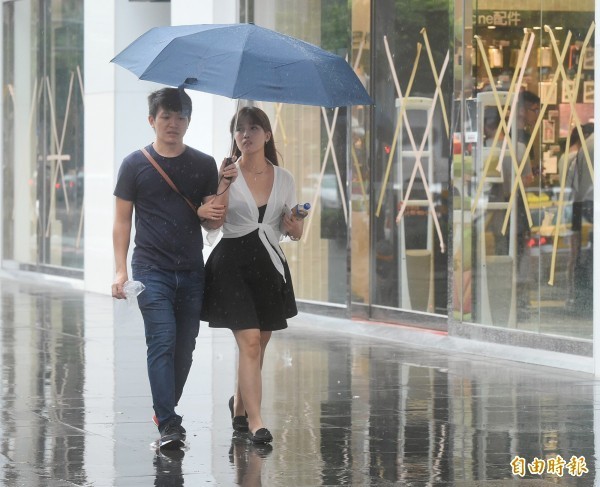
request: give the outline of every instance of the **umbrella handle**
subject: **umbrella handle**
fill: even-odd
[[[231,157],[226,157],[226,162],[224,166],[224,168],[228,167],[229,165],[233,164],[233,158]],[[232,177],[228,176],[223,176],[224,179],[231,181],[232,179]]]
[[[237,99],[235,117],[232,133],[231,147],[229,154],[230,154],[226,159],[225,167],[229,166],[229,165],[233,164],[233,160],[235,140],[235,132],[236,130],[239,111],[240,99]],[[224,179],[229,180],[233,179],[230,177],[224,177]]]
[[[236,104],[235,118],[232,133],[231,147],[228,159],[226,166],[232,163],[231,158],[233,156],[235,144],[235,133],[237,125],[239,110],[240,103],[240,99],[238,97]]]

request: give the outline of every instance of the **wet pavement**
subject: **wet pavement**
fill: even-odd
[[[188,433],[188,447],[175,452],[156,453],[150,445],[159,436],[150,419],[153,414],[145,367],[145,349],[141,318],[135,305],[58,284],[0,278],[1,311],[0,360],[2,375],[0,461],[0,485],[5,486],[269,486],[416,486],[595,485],[595,432],[599,430],[600,382],[584,373],[406,345],[401,342],[339,331],[353,322],[303,314],[291,320],[289,330],[274,333],[264,365],[263,417],[274,436],[272,447],[258,447],[232,435],[227,401],[233,392],[236,349],[229,331],[213,331],[202,325],[192,370],[179,410]]]

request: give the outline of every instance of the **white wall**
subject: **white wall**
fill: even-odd
[[[30,121],[30,114],[32,106],[32,94],[34,87],[32,73],[26,69],[15,69],[14,78],[14,85],[15,107],[20,107],[15,112],[15,125],[13,145],[15,163],[12,183],[14,195],[13,217],[14,221],[13,258],[20,263],[35,263],[37,244],[33,236],[32,224],[35,220],[35,212],[41,209],[35,207],[36,198],[31,196],[31,192],[35,190],[28,183],[35,169],[36,160],[35,147],[33,143],[36,137],[32,133]],[[31,47],[35,37],[32,33],[30,20],[32,14],[30,2],[16,2],[14,6],[15,10],[15,25],[25,26],[21,29],[15,29],[15,62],[27,66],[33,65],[38,58]]]
[[[153,140],[154,135],[147,122],[147,95],[160,85],[140,80],[128,71],[109,62],[114,56],[147,30],[154,26],[205,23],[232,23],[237,17],[235,0],[173,0],[169,2],[125,2],[114,0],[103,2],[85,0],[84,83],[85,89],[85,290],[108,294],[114,275],[114,261],[112,247],[112,226],[114,211],[114,198],[112,194],[121,162],[126,155]],[[220,162],[229,147],[228,126],[235,104],[227,98],[196,92],[188,91],[193,101],[192,122],[185,143],[214,156]]]
[[[153,140],[153,134],[147,122],[147,96],[158,85],[138,80],[133,74],[109,62],[114,56],[149,28],[170,23],[170,9],[168,3],[156,2],[125,2],[114,0],[99,2],[91,0],[86,0],[84,20],[85,138],[85,255],[84,260],[85,290],[108,294],[114,277],[114,262],[112,246],[112,226],[114,211],[114,186],[121,161],[127,154]]]

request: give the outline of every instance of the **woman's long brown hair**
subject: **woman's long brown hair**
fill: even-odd
[[[269,132],[271,136],[265,145],[265,157],[276,166],[279,166],[277,152],[275,145],[273,133],[269,119],[265,112],[257,107],[252,107],[248,106],[240,109],[237,115],[237,123],[244,122],[260,126],[265,132]],[[234,136],[236,117],[235,114],[230,123],[230,133]],[[239,158],[241,154],[241,152],[236,143],[233,149],[233,155]]]

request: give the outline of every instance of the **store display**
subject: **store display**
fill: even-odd
[[[546,46],[541,46],[543,47],[538,48],[537,66],[541,68],[552,68],[552,51],[550,47]]]
[[[555,142],[555,121],[551,120],[544,119],[542,122],[542,142],[546,144],[553,143]]]
[[[588,103],[593,104],[594,102],[594,81],[584,81],[583,84],[583,103]]]
[[[587,47],[583,55],[583,69],[586,70],[593,70],[594,68],[594,48],[592,47]]]
[[[539,83],[538,91],[541,103],[544,104],[557,104],[557,87],[555,83],[548,81],[544,81]]]
[[[503,54],[502,50],[498,47],[494,46],[490,46],[488,49],[488,55],[490,68],[503,68]]]
[[[562,86],[561,102],[564,103],[569,103],[571,95],[574,94],[575,81],[573,80],[566,80],[568,81],[563,81]],[[574,100],[575,102],[576,100],[576,95]]]

